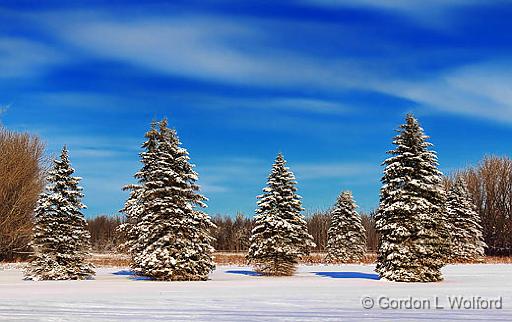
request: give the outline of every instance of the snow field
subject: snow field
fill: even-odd
[[[399,283],[377,280],[373,265],[313,266],[301,266],[293,277],[269,277],[255,276],[250,267],[219,267],[210,275],[211,280],[203,282],[160,282],[134,278],[126,269],[112,268],[99,268],[95,280],[79,281],[24,281],[22,272],[18,269],[7,269],[0,272],[0,320],[15,321],[92,321],[97,320],[120,321],[170,320],[219,321],[392,321],[473,321],[477,320],[494,321],[512,321],[512,265],[500,264],[480,264],[476,265],[454,265],[443,268],[445,281],[436,283]],[[396,299],[414,298],[430,300],[439,297],[441,304],[447,305],[447,296],[457,296],[491,298],[503,297],[503,308],[499,310],[437,310],[433,308],[428,310],[363,309],[361,303],[362,298],[369,297],[377,301],[381,297]]]

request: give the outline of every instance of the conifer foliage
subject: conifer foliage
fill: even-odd
[[[302,214],[301,197],[296,194],[297,189],[294,175],[286,166],[286,162],[281,153],[277,157],[268,178],[267,186],[263,190],[263,194],[258,197],[258,207],[255,218],[255,227],[252,231],[252,235],[250,239],[251,245],[247,257],[250,263],[254,265],[256,270],[265,275],[292,275],[299,258],[309,253],[309,249],[315,246],[312,236],[307,232],[307,225]]]
[[[380,204],[376,218],[376,228],[381,236],[376,270],[382,278],[393,281],[412,282],[431,282],[443,280],[440,270],[444,265],[449,251],[449,232],[444,206],[446,197],[442,184],[442,175],[438,168],[438,163],[436,153],[428,149],[433,145],[427,141],[428,138],[413,115],[409,114],[406,118],[406,123],[400,126],[399,135],[394,138],[395,149],[389,152],[392,156],[384,162],[385,166],[381,192]]]
[[[135,176],[140,183],[127,187],[132,191],[123,210],[127,216],[128,222],[124,229],[129,239],[127,245],[132,257],[134,270],[139,274],[159,280],[207,280],[209,274],[215,267],[212,256],[213,250],[210,229],[214,227],[208,215],[196,208],[205,208],[206,198],[198,193],[199,188],[195,183],[198,179],[198,175],[193,169],[187,150],[183,148],[175,130],[168,128],[166,119],[158,123],[158,131],[155,124],[146,135],[147,140],[142,147],[146,150],[141,153],[142,168]]]
[[[158,124],[153,122],[150,129],[145,135],[146,141],[142,144],[143,152],[140,153],[140,160],[143,166],[134,176],[138,180],[138,184],[133,184],[125,186],[122,190],[130,191],[129,197],[125,203],[124,208],[120,211],[126,215],[126,222],[119,227],[119,232],[124,235],[126,242],[121,246],[122,250],[126,250],[130,253],[132,260],[132,268],[139,272],[141,268],[138,265],[139,261],[137,260],[138,256],[142,256],[144,250],[147,245],[143,239],[139,240],[140,235],[138,223],[140,222],[144,213],[144,204],[143,200],[145,183],[149,181],[151,176],[157,168],[157,160],[156,149],[158,145],[159,135],[157,128]]]
[[[486,245],[483,240],[482,227],[480,223],[480,218],[470,197],[464,180],[460,176],[452,186],[448,194],[447,205],[447,215],[450,223],[451,239],[451,260],[459,262],[481,260],[484,255],[484,249]]]
[[[365,230],[362,224],[362,220],[356,209],[357,207],[350,191],[346,191],[339,196],[335,205],[330,212],[331,219],[328,231],[327,253],[326,260],[329,262],[345,262],[361,260],[364,257],[366,249],[366,239]]]
[[[81,178],[72,176],[74,172],[68,156],[68,150],[64,146],[59,160],[54,160],[54,166],[49,172],[46,189],[39,198],[34,214],[35,224],[32,245],[34,252],[34,257],[25,273],[26,279],[39,280],[71,280],[90,279],[94,274],[93,266],[86,262],[90,245],[90,235],[86,228],[87,223],[81,211],[87,207],[80,201],[83,197],[82,190],[78,185]]]

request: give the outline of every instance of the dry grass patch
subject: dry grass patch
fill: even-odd
[[[90,262],[97,267],[129,267],[131,262],[129,255],[125,254],[113,253],[93,253],[91,257]]]

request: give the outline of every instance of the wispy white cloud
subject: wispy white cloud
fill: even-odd
[[[35,76],[53,66],[62,63],[67,60],[66,56],[49,46],[41,43],[21,38],[7,37],[2,37],[0,40],[0,78],[26,77]]]
[[[219,109],[243,109],[264,110],[266,109],[288,111],[303,111],[321,114],[347,114],[355,109],[337,100],[296,96],[248,97],[236,97],[225,95],[212,95],[194,91],[192,92],[167,93],[165,92],[151,92],[151,95],[157,96],[162,100],[170,102],[176,101],[183,102],[195,107],[199,107]],[[76,108],[92,110],[100,110],[121,108],[124,109],[131,107],[135,108],[145,102],[135,99],[137,98],[87,91],[47,91],[43,92],[32,92],[23,97],[23,104],[40,105],[67,108]]]
[[[382,84],[379,89],[390,94],[406,98],[417,102],[425,107],[439,111],[478,117],[508,123],[512,123],[512,89],[510,85],[512,81],[512,62],[499,61],[478,64],[455,69],[425,80],[403,82],[399,80]]]
[[[476,66],[456,67],[452,70],[424,72],[420,80],[393,73],[393,64],[383,58],[340,57],[319,59],[283,46],[269,46],[272,33],[255,18],[244,21],[218,16],[140,16],[132,20],[121,19],[108,14],[99,14],[94,16],[61,12],[38,17],[35,21],[46,26],[56,37],[87,54],[120,61],[160,73],[225,83],[274,88],[312,89],[333,92],[353,90],[375,91],[414,101],[425,108],[500,121],[512,122],[507,84],[511,77],[505,71],[511,64],[489,61]],[[297,97],[283,97],[264,100],[225,100],[221,103],[231,107],[252,108],[293,109],[312,111],[319,113],[343,113],[350,109],[339,102]],[[328,4],[346,6],[365,6],[407,12],[411,11],[418,12],[426,11],[424,1],[365,1],[338,0]],[[428,6],[442,11],[448,8],[479,3],[477,0],[466,3],[458,0],[445,2],[436,0]],[[21,66],[38,65],[37,60]],[[292,25],[297,22],[282,22]]]
[[[334,7],[365,7],[392,10],[403,12],[409,12],[431,10],[437,10],[460,6],[464,6],[486,2],[481,0],[433,0],[429,1],[415,0],[302,0],[306,3],[316,4],[321,6]]]
[[[124,97],[108,94],[93,92],[69,91],[48,91],[44,92],[33,92],[23,97],[24,103],[30,102],[32,104],[36,103],[38,105],[67,108],[74,109],[78,108],[82,109],[85,108],[89,110],[95,109],[99,110],[114,109],[117,107],[121,107],[125,108],[130,105],[130,100]]]
[[[201,183],[200,188],[201,193],[207,194],[222,193],[228,192],[232,190],[229,187],[221,185],[211,184],[205,183],[203,179],[202,185]]]
[[[281,97],[283,98],[276,97],[278,98],[249,100],[240,100],[234,103],[243,108],[273,109],[280,110],[297,110],[310,112],[324,114],[345,114],[353,109],[339,102],[327,100],[296,97]]]
[[[258,159],[234,157],[224,158],[213,163],[202,162],[197,164],[196,170],[199,174],[199,185],[203,194],[210,195],[219,195],[236,192],[240,185],[252,185],[260,179],[265,177],[266,173],[262,161]]]
[[[257,73],[258,69],[257,63],[251,61],[249,56],[243,54],[227,46],[226,42],[231,38],[249,37],[254,38],[253,34],[239,25],[230,24],[220,19],[209,19],[198,17],[176,18],[168,18],[152,17],[140,20],[130,21],[120,21],[112,17],[90,20],[89,16],[72,15],[68,16],[64,15],[62,21],[67,27],[61,29],[61,23],[53,25],[53,18],[49,19],[51,26],[55,28],[55,33],[75,46],[96,54],[143,66],[160,72],[205,78],[228,79],[235,81],[242,75]]]
[[[354,8],[376,10],[399,14],[404,16],[421,25],[433,28],[443,28],[450,24],[453,17],[448,14],[452,11],[465,7],[481,4],[489,3],[489,1],[477,0],[432,0],[428,1],[420,0],[302,0],[302,3],[327,8]]]
[[[263,110],[267,109],[287,111],[303,111],[321,114],[345,114],[353,111],[353,108],[346,105],[339,101],[317,98],[286,96],[281,97],[279,96],[264,98],[244,97],[246,98],[224,96],[202,95],[196,93],[187,95],[182,93],[181,98],[197,106],[213,108],[234,109],[246,109]]]
[[[119,153],[116,151],[111,149],[101,148],[103,149],[93,148],[89,148],[83,147],[85,148],[77,148],[72,151],[73,155],[73,157],[78,158],[93,158],[97,159],[102,158],[102,159],[106,158],[110,158],[119,157]]]
[[[87,16],[59,13],[59,24],[55,24],[54,15],[42,20],[55,35],[75,47],[92,54],[147,68],[156,72],[207,80],[220,81],[236,84],[246,84],[260,86],[294,87],[341,88],[356,84],[360,85],[367,81],[364,71],[366,66],[353,59],[338,59],[325,62],[282,47],[268,47],[267,41],[271,35],[252,20],[248,22],[227,19],[211,16],[157,17],[146,17],[128,21],[106,16],[92,18]],[[242,47],[236,43],[245,43]]]
[[[266,176],[270,168],[270,166],[260,159],[233,157],[227,157],[217,161],[214,163],[206,163],[204,162],[196,168],[200,175],[200,184],[203,186],[210,186],[223,187],[225,191],[229,190],[226,183],[235,180],[239,183],[250,182],[254,182],[254,180],[260,180]]]

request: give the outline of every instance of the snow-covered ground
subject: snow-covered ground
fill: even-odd
[[[308,321],[313,320],[326,321],[369,320],[382,321],[449,320],[466,321],[482,320],[489,321],[512,321],[512,265],[451,265],[444,269],[445,282],[426,284],[414,283],[410,284],[396,283],[378,280],[371,265],[315,266],[301,266],[295,276],[278,278],[255,276],[249,267],[218,267],[208,282],[157,282],[134,278],[126,269],[98,268],[96,279],[87,281],[50,281],[44,282],[22,281],[22,271],[15,269],[0,270],[0,320],[61,320],[78,321],[84,320],[127,321],[155,320],[250,321],[263,320]],[[471,309],[449,310],[449,299],[457,296],[480,297],[485,300],[493,300],[502,297],[502,309],[475,310]],[[431,309],[406,309],[407,301],[403,302],[403,310],[381,308],[411,297],[421,302],[424,307],[430,303]],[[369,296],[375,303],[374,309],[363,309],[361,300]],[[436,298],[445,309],[436,309]],[[367,305],[372,300],[365,300]]]

